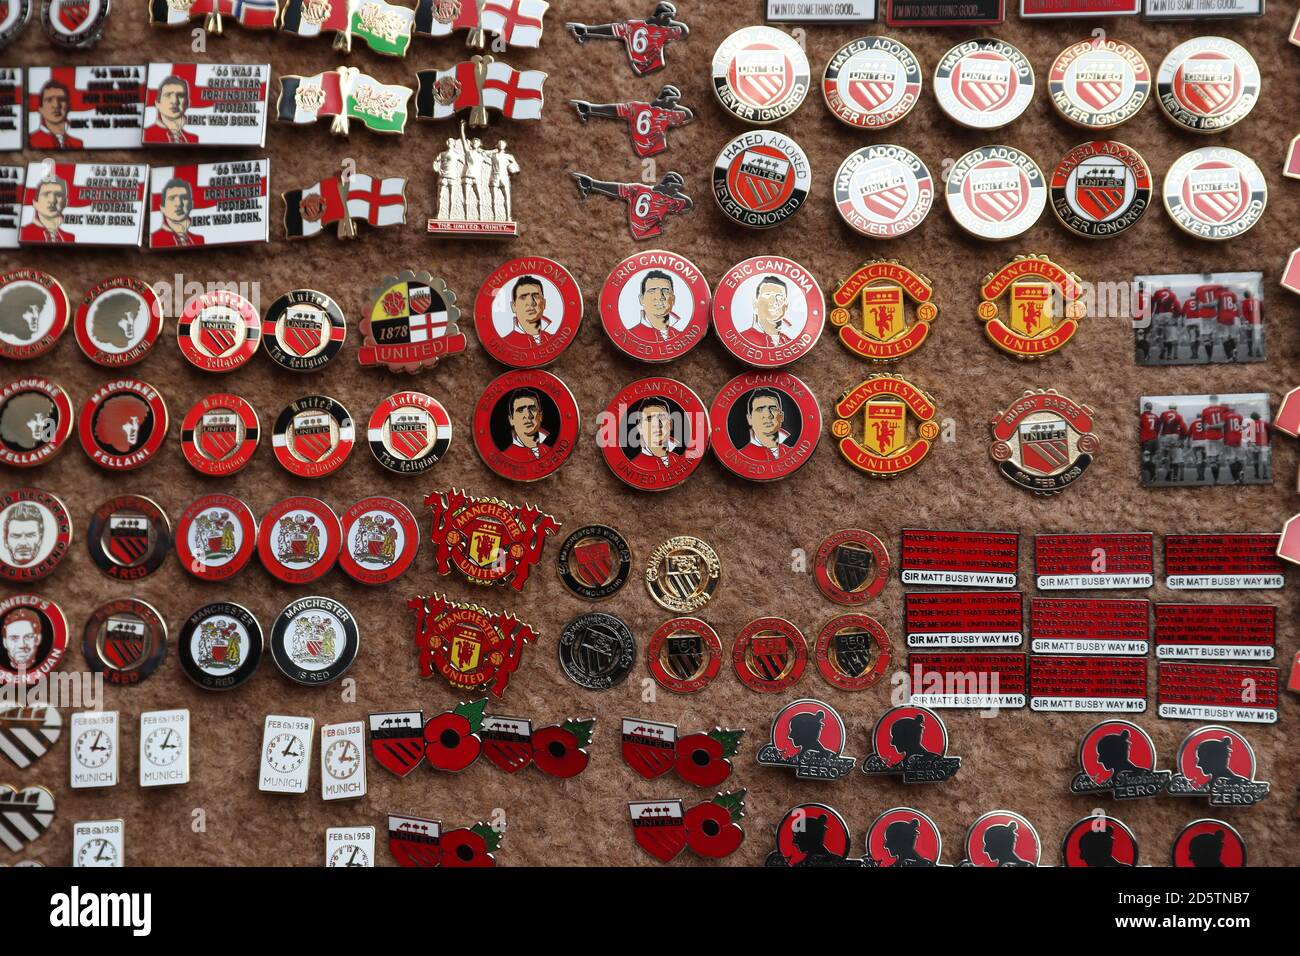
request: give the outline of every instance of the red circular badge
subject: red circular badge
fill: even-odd
[[[870,616],[858,612],[838,616],[825,624],[819,634],[815,649],[815,659],[820,673],[827,682],[840,689],[851,691],[863,690],[877,683],[888,668],[891,658],[891,648],[888,634],[880,623]]]
[[[1133,867],[1137,865],[1138,853],[1137,841],[1132,831],[1121,821],[1113,817],[1099,814],[1091,814],[1077,822],[1068,830],[1062,842],[1062,864],[1067,867]]]
[[[761,368],[778,368],[794,362],[812,349],[821,335],[825,319],[825,300],[821,289],[810,272],[794,261],[778,256],[758,256],[746,260],[732,267],[720,282],[714,296],[712,318],[715,331],[728,351],[744,363]]]
[[[750,622],[739,633],[734,644],[732,658],[736,674],[747,687],[761,693],[777,693],[790,687],[800,679],[807,662],[807,647],[805,638],[798,628],[789,621],[775,617],[763,617]]]
[[[601,290],[600,305],[603,328],[616,347],[626,354],[641,361],[656,363],[671,361],[686,353],[704,338],[709,324],[711,292],[703,273],[689,260],[672,252],[652,250],[628,256],[613,269]]]
[[[260,438],[260,425],[256,411],[246,400],[233,394],[217,393],[206,397],[190,408],[182,422],[181,441],[183,454],[189,464],[202,474],[215,477],[232,475],[248,464],[254,454]]]
[[[607,465],[622,481],[640,490],[660,491],[680,484],[697,468],[707,449],[709,441],[709,419],[707,411],[696,393],[682,383],[663,377],[641,379],[625,387],[614,397],[598,422],[597,440]]]
[[[243,568],[248,562],[257,543],[257,522],[249,506],[239,498],[220,493],[211,493],[201,497],[188,506],[178,519],[174,540],[177,556],[186,571],[203,580],[218,581],[227,579]]]
[[[328,505],[316,498],[297,496],[280,501],[263,516],[257,535],[257,547],[260,560],[268,572],[282,581],[293,584],[304,584],[320,578],[334,565],[342,546],[342,533],[339,518]]]
[[[866,531],[855,529],[845,529],[833,533],[822,542],[815,557],[814,574],[817,585],[824,595],[836,603],[847,605],[859,605],[878,595],[886,584],[891,565],[885,545],[877,536]]]
[[[476,407],[474,421],[474,445],[486,465],[498,475],[515,481],[534,481],[549,476],[562,465],[576,446],[580,427],[578,406],[567,386],[556,376],[543,370],[515,370],[499,375],[485,390]]]
[[[453,429],[450,417],[444,406],[432,396],[417,391],[402,391],[387,397],[373,411],[368,424],[368,443],[375,458],[384,468],[397,474],[408,475],[424,474],[444,457],[452,439]]]
[[[161,395],[153,386],[135,379],[121,379],[104,384],[89,396],[83,404],[78,423],[78,433],[83,449],[98,466],[111,470],[122,471],[137,468],[149,461],[163,445],[169,424],[168,411]]]
[[[223,373],[233,371],[246,363],[257,351],[261,341],[262,325],[258,312],[246,298],[233,292],[219,290],[198,295],[186,302],[178,323],[177,334],[181,352],[191,364],[205,371]]]
[[[709,685],[721,669],[722,649],[720,638],[712,627],[700,619],[691,617],[678,617],[662,623],[650,637],[647,653],[648,667],[655,680],[666,689],[681,694],[694,693]]]
[[[1041,842],[1035,829],[1025,817],[1012,811],[995,810],[984,814],[975,821],[968,830],[965,843],[966,863],[976,867],[1013,867],[1038,866],[1041,854]]]
[[[775,856],[787,866],[822,865],[846,860],[851,849],[851,838],[847,824],[837,810],[822,804],[802,804],[791,809],[777,827]]]
[[[324,395],[310,395],[302,398],[285,407],[277,418],[273,435],[273,449],[278,462],[291,473],[301,478],[318,478],[331,474],[340,468],[349,456],[354,444],[354,422],[348,410],[337,400]]]
[[[491,356],[504,364],[518,368],[537,368],[553,362],[575,339],[583,317],[583,300],[581,291],[572,275],[559,263],[543,257],[526,257],[508,261],[497,268],[482,284],[475,302],[475,326],[480,343]]]
[[[55,669],[65,654],[67,642],[66,620],[60,608],[54,603],[36,594],[17,594],[0,601],[0,633],[3,637],[0,647],[0,686],[22,684],[28,686],[36,683]],[[16,722],[6,732],[6,744],[22,746],[22,735],[31,731]]]
[[[419,543],[419,529],[413,513],[401,502],[385,496],[371,496],[358,501],[343,515],[341,520],[342,548],[338,558],[340,567],[352,578],[362,584],[377,585],[394,581],[407,570],[415,558]]]
[[[807,462],[817,447],[822,425],[820,408],[813,394],[801,380],[786,372],[750,372],[739,375],[726,384],[715,399],[709,412],[712,429],[711,445],[720,462],[735,475],[755,481],[768,481],[787,477]]]
[[[93,362],[102,366],[118,368],[134,364],[145,358],[160,336],[164,321],[162,303],[151,286],[135,276],[120,275],[103,280],[87,291],[78,307],[74,323],[76,340],[83,353]]]
[[[0,391],[0,463],[13,467],[32,467],[45,463],[60,451],[71,433],[73,416],[70,398],[61,386],[44,377],[28,376],[7,382]]]
[[[1245,867],[1247,855],[1245,842],[1237,830],[1223,821],[1204,818],[1189,823],[1177,836],[1172,848],[1172,863],[1174,867],[1185,868]]]
[[[72,530],[69,513],[61,500],[52,494],[36,488],[21,488],[0,494],[0,577],[12,581],[34,581],[48,576],[64,558],[71,544]]]
[[[52,348],[67,327],[70,311],[67,296],[58,280],[39,270],[24,268],[0,274],[0,358],[12,360],[32,359],[43,354]]]
[[[895,807],[880,814],[869,827],[866,838],[866,852],[873,865],[881,867],[912,867],[941,865],[942,843],[938,828],[928,815],[909,807]]]

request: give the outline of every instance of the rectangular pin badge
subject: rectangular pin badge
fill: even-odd
[[[153,167],[150,178],[150,198],[149,249],[159,251],[268,242],[269,233],[269,159],[176,166]]]
[[[20,67],[2,66],[0,70],[0,152],[17,152],[23,150],[25,109],[24,96],[24,70]]]
[[[25,166],[0,166],[0,248],[10,249],[18,247],[19,226],[22,212],[22,205],[25,177]]]
[[[300,794],[307,792],[313,742],[314,718],[268,715],[265,719],[260,756],[259,790],[270,793]]]
[[[72,866],[78,868],[95,868],[124,867],[124,824],[122,819],[74,822],[72,833]]]
[[[1280,669],[1276,667],[1231,665],[1163,661],[1158,664],[1158,715],[1163,718],[1213,722],[1277,723]]]
[[[1025,707],[1028,688],[1028,656],[1022,653],[913,653],[908,655],[908,670],[910,682],[910,703],[917,706],[937,708],[1021,708]]]
[[[150,146],[264,146],[270,73],[270,64],[202,63],[150,63],[148,69],[144,113],[143,143]]]
[[[1012,532],[947,531],[903,529],[899,576],[904,584],[983,588],[1014,588],[1018,584],[1019,534]]]
[[[1261,392],[1246,393],[1186,395],[1146,395],[1140,399],[1138,413],[1141,479],[1143,487],[1180,488],[1273,484],[1271,453],[1271,416],[1269,395]]]
[[[117,786],[120,761],[119,713],[115,711],[90,711],[71,714],[69,730],[70,786],[74,789],[92,789]]]
[[[1059,655],[1146,655],[1149,650],[1149,603],[1143,599],[1040,598],[1033,598],[1030,603],[1030,627],[1031,649],[1036,654]]]
[[[371,825],[357,827],[334,827],[326,829],[325,866],[330,867],[373,867],[375,863],[375,828]]]
[[[1141,657],[1105,657],[1035,656],[1030,663],[1031,710],[1042,712],[1131,713],[1146,712],[1148,687],[1146,659]]]
[[[1276,606],[1261,604],[1209,604],[1161,603],[1155,605],[1155,637],[1157,658],[1164,660],[1206,660],[1267,661],[1274,659],[1276,639]]]
[[[1282,589],[1285,583],[1284,567],[1276,553],[1281,535],[1262,533],[1222,533],[1218,534],[1169,534],[1164,539],[1166,584],[1171,589],[1227,590],[1252,589]]]
[[[322,725],[320,732],[321,796],[326,801],[356,799],[364,797],[367,791],[365,752],[365,724],[362,720],[343,723]]]
[[[906,592],[905,597],[905,626],[907,647],[919,649],[954,648],[994,648],[1017,647],[1023,642],[1022,611],[1023,595],[1019,592]]]
[[[390,853],[399,866],[419,868],[433,867],[440,865],[440,848],[441,822],[437,820],[403,815],[388,815],[388,844]]]
[[[1152,274],[1135,276],[1134,338],[1136,362],[1144,366],[1197,365],[1261,362],[1266,359],[1262,272],[1208,272],[1196,274]],[[1156,416],[1167,409],[1155,408]]]
[[[877,0],[766,0],[765,18],[768,23],[864,23],[876,21],[878,15]]]
[[[1025,19],[1044,19],[1119,16],[1137,15],[1141,12],[1142,0],[1020,0],[1020,18]]]
[[[162,711],[143,712],[140,716],[139,764],[141,788],[187,784],[190,778],[190,714],[186,708]]]
[[[1220,19],[1262,16],[1265,10],[1265,0],[1144,0],[1144,18],[1151,20],[1181,20]]]
[[[1001,24],[1004,20],[1004,9],[1003,0],[886,0],[886,22],[889,26],[910,27],[939,26],[963,26],[987,24]]]
[[[29,149],[46,152],[109,149],[140,149],[143,124],[146,66],[140,64],[103,66],[40,66],[27,68],[27,144]]]
[[[90,246],[139,247],[144,219],[149,166],[117,163],[68,163],[47,160],[27,164],[19,238],[21,246],[75,245]]]
[[[1154,582],[1154,535],[1149,532],[1122,533],[1036,534],[1034,538],[1036,582],[1040,590],[1128,589],[1150,588]]]

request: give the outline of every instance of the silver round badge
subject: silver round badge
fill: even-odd
[[[41,14],[42,27],[48,39],[56,45],[70,49],[86,49],[92,47],[102,38],[106,21],[110,13],[111,0],[43,0]]]
[[[755,130],[743,134],[730,141],[717,156],[713,173],[713,195],[719,206],[729,219],[748,228],[770,228],[788,220],[803,204],[808,195],[812,181],[810,163],[802,148],[789,136],[774,130]]]
[[[1177,125],[1198,133],[1216,133],[1235,125],[1251,112],[1259,98],[1261,78],[1258,66],[1246,48],[1225,37],[1208,36],[1194,38],[1179,45],[1167,55],[1160,65],[1156,78],[1157,97],[1163,111]]]
[[[883,144],[860,148],[845,158],[836,174],[834,185],[836,207],[845,222],[862,235],[877,238],[891,238],[905,234],[920,225],[932,207],[934,199],[934,184],[929,170],[918,156],[902,146]]]
[[[977,148],[964,155],[951,167],[946,184],[945,196],[950,214],[962,228],[978,237],[994,240],[1006,240],[1022,234],[1036,223],[1046,206],[1048,192],[1043,173],[1031,157],[1012,147],[998,145]]]
[[[1163,186],[1163,198],[1166,210],[1179,228],[1198,238],[1221,241],[1238,237],[1253,228],[1263,215],[1268,199],[1267,184],[1259,167],[1251,158],[1236,150],[1219,147],[1207,147],[1188,152],[1175,161],[1166,175]]]
[[[589,690],[606,690],[623,682],[635,663],[636,647],[632,632],[622,620],[614,615],[602,612],[591,612],[575,618],[566,625],[558,643],[558,653],[562,670],[571,681]]]
[[[750,26],[734,32],[717,48],[712,61],[712,77],[715,94],[724,108],[738,118],[754,125],[769,125],[785,119],[801,105],[807,93],[810,81],[810,67],[804,51],[792,37],[780,30],[767,26]]]
[[[0,50],[9,45],[25,28],[31,17],[32,0],[6,0],[0,7]]]
[[[951,48],[937,64],[934,79],[935,96],[942,110],[958,124],[976,129],[991,130],[1006,126],[1019,117],[1028,106],[1034,94],[1035,80],[1032,64],[1017,47],[998,39],[985,37],[965,41]]]

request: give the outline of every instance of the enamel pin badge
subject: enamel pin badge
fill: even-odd
[[[469,140],[462,122],[459,138],[449,137],[444,150],[436,155],[433,162],[436,184],[435,216],[427,221],[427,232],[432,235],[478,237],[514,237],[519,230],[513,212],[511,177],[520,173],[522,169],[503,138],[490,148],[477,137]]]
[[[759,749],[756,759],[760,765],[794,769],[797,778],[828,781],[842,778],[852,771],[857,762],[856,758],[843,755],[846,733],[842,719],[830,705],[816,699],[803,699],[792,702],[782,709],[773,720],[771,741]]]
[[[628,61],[633,73],[640,77],[664,68],[666,64],[665,49],[670,42],[685,38],[690,34],[687,24],[675,19],[677,11],[674,3],[661,0],[645,19],[629,19],[601,24],[588,24],[577,22],[566,22],[565,27],[580,45],[594,39],[622,42],[625,46]]]
[[[406,270],[397,275],[384,276],[370,291],[370,310],[358,327],[364,341],[358,352],[358,361],[363,367],[384,366],[390,371],[411,373],[436,365],[439,359],[464,351],[467,341],[459,327],[460,309],[455,305],[456,296],[441,278],[424,271]]]
[[[930,333],[930,325],[940,311],[933,301],[933,288],[927,278],[896,261],[879,260],[866,263],[840,284],[833,296],[834,307],[829,316],[831,324],[837,328],[840,342],[857,356],[876,361],[891,361],[913,353],[924,343]],[[856,300],[860,309],[861,331],[853,326],[850,308]],[[914,321],[908,322],[908,303],[914,304]]]
[[[1043,255],[1017,256],[998,271],[986,275],[980,290],[982,300],[978,308],[978,316],[985,324],[986,335],[1001,350],[1021,359],[1040,358],[1060,350],[1077,332],[1080,320],[1087,315],[1080,279]],[[1007,299],[1007,316],[1001,317],[998,302],[1004,295]]]
[[[627,205],[628,224],[634,239],[642,240],[658,236],[662,233],[668,216],[687,213],[694,208],[693,200],[683,192],[685,180],[680,173],[669,171],[653,186],[632,182],[613,182],[601,181],[580,172],[571,172],[582,198],[586,199],[593,193],[624,201]]]
[[[516,591],[522,591],[531,571],[540,559],[547,538],[562,527],[555,518],[530,505],[516,506],[494,498],[478,497],[453,489],[426,497],[425,504],[432,512],[431,542],[435,549],[435,560],[438,573],[445,575],[454,567],[471,583],[485,585],[507,583]]]
[[[668,149],[668,131],[690,124],[696,116],[690,108],[679,105],[682,94],[677,86],[665,84],[653,100],[645,101],[634,100],[616,103],[596,103],[579,99],[570,100],[580,121],[586,124],[592,117],[626,122],[633,151],[638,157],[645,158],[661,154]]]
[[[491,612],[477,605],[450,601],[442,595],[433,594],[428,597],[413,597],[406,606],[416,614],[414,641],[418,651],[421,677],[431,677],[437,672],[456,691],[489,692],[498,699],[503,696],[512,674],[521,663],[525,645],[539,640],[538,632],[509,612]]]
[[[881,374],[871,376],[858,385],[845,391],[835,403],[836,418],[831,426],[831,434],[837,441],[840,452],[852,466],[874,477],[893,477],[912,469],[926,457],[940,432],[934,400],[902,376]],[[916,419],[915,438],[908,441],[908,418]],[[860,414],[862,418],[861,438],[856,437],[854,421]]]
[[[1099,440],[1093,432],[1093,412],[1088,406],[1079,404],[1051,389],[1029,390],[991,422],[992,439],[990,454],[1004,477],[1015,485],[1040,495],[1057,494],[1081,477],[1092,462],[1099,448]]]

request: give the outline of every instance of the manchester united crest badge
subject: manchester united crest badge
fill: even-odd
[[[892,260],[867,262],[839,285],[833,296],[834,307],[829,317],[831,324],[838,328],[840,341],[851,351],[864,358],[881,361],[898,359],[915,351],[928,337],[931,322],[939,315],[933,300],[933,288],[926,277]],[[861,311],[861,331],[851,325],[852,317],[848,307],[859,300]],[[916,304],[914,322],[909,323],[907,315],[909,301]]]
[[[842,454],[854,467],[873,476],[884,477],[896,476],[916,466],[927,454],[940,433],[934,399],[900,375],[872,375],[858,385],[845,391],[835,404],[836,419],[830,428]],[[860,439],[854,436],[854,420],[860,412],[863,416],[863,431]],[[909,442],[908,417],[917,419],[916,437]]]
[[[1016,485],[1042,496],[1059,493],[1083,475],[1099,448],[1099,440],[1093,433],[1093,413],[1088,406],[1079,404],[1051,389],[1027,390],[991,423],[993,442],[989,451],[1004,477]]]
[[[1044,255],[1018,256],[997,271],[986,276],[980,289],[982,300],[978,308],[979,318],[984,321],[986,334],[1001,349],[1017,357],[1027,359],[1040,358],[1058,351],[1073,337],[1086,311],[1080,279]],[[1006,295],[1008,300],[1006,319],[1001,316],[997,300]]]
[[[464,351],[467,339],[459,329],[460,310],[454,305],[456,298],[443,280],[427,273],[407,270],[396,276],[385,276],[371,292],[371,309],[359,326],[364,341],[357,355],[362,366],[385,365],[389,370],[411,372],[435,365],[439,358]]]
[[[473,584],[509,583],[516,591],[522,591],[530,572],[540,558],[547,537],[560,529],[560,522],[531,505],[515,506],[495,498],[479,498],[454,489],[426,497],[425,503],[433,512],[431,541],[436,550],[436,566],[440,574],[448,574],[453,566]]]
[[[457,691],[489,692],[498,699],[504,694],[511,675],[520,665],[525,644],[538,641],[539,635],[532,627],[507,612],[493,612],[476,605],[451,601],[442,595],[434,594],[428,597],[414,597],[408,603],[408,609],[416,613],[414,641],[418,650],[421,677],[431,677],[437,672]]]

